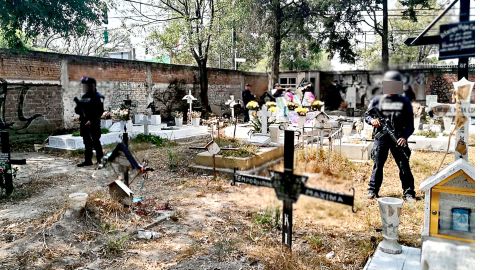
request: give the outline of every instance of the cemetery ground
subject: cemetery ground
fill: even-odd
[[[131,148],[139,160],[146,158],[154,169],[140,191],[141,178],[137,178],[131,187],[137,196],[143,196],[143,202],[127,208],[110,199],[106,185],[112,181],[107,169],[96,171],[92,167],[79,169],[74,165],[82,160],[82,152],[64,153],[29,152],[15,155],[27,157],[27,165],[20,166],[15,181],[16,190],[10,198],[0,198],[0,269],[361,269],[381,239],[381,222],[377,202],[366,198],[365,192],[373,163],[352,163],[339,156],[316,155],[300,150],[296,151],[296,173],[309,175],[308,186],[347,193],[351,187],[355,188],[355,214],[349,207],[302,196],[294,206],[293,248],[291,253],[281,248],[281,202],[277,200],[273,190],[246,185],[230,186],[231,175],[219,175],[216,180],[209,174],[187,168],[198,152],[188,148],[205,144],[207,138],[171,143],[157,140],[156,145],[143,142],[131,142]],[[423,194],[418,193],[419,200],[405,205],[402,211],[399,235],[401,244],[420,247],[420,234],[423,224]],[[421,181],[436,172],[443,153],[418,151],[412,153],[411,164],[417,190]],[[401,186],[396,165],[390,156],[385,168],[385,179],[379,195],[401,197]],[[79,191],[89,193],[86,209],[80,217],[64,217],[68,194]],[[153,239],[137,239],[137,230],[146,227],[159,234]],[[473,162],[475,147],[469,147],[470,158]],[[453,160],[453,154],[448,154],[444,167]]]

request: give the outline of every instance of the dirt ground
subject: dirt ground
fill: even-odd
[[[297,150],[297,173],[309,174],[308,186],[349,193],[351,186],[355,188],[355,214],[349,207],[302,196],[294,206],[294,229],[293,248],[291,253],[281,248],[281,204],[276,198],[273,190],[243,185],[231,187],[229,176],[221,175],[216,179],[209,175],[188,168],[197,152],[187,147],[203,145],[205,140],[198,139],[166,147],[158,147],[143,144],[131,146],[139,159],[147,159],[155,170],[147,179],[137,178],[131,186],[136,195],[143,198],[142,202],[127,209],[110,199],[106,185],[117,177],[111,168],[96,171],[93,167],[78,169],[74,166],[81,158],[80,154],[36,153],[24,153],[28,165],[19,166],[15,192],[10,198],[0,197],[0,269],[254,269],[361,269],[381,239],[379,210],[376,201],[367,199],[365,193],[372,163],[353,164],[337,156],[321,163],[303,150]],[[417,191],[419,200],[403,206],[400,229],[400,243],[419,247],[423,218],[423,194]],[[443,153],[413,152],[411,163],[417,189],[422,181],[435,172]],[[401,187],[396,166],[390,156],[385,169],[385,180],[379,195],[401,197]],[[86,209],[79,217],[66,214],[68,194],[81,191],[90,193]],[[137,231],[147,225],[159,236],[154,239],[137,239]],[[470,160],[474,159],[474,147],[470,147]],[[447,158],[444,166],[453,160],[451,153]],[[171,217],[155,223],[167,215]]]

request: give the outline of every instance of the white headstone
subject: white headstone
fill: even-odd
[[[261,134],[268,134],[268,122],[269,112],[266,105],[264,105],[262,106],[261,115]]]
[[[426,95],[426,106],[429,107],[430,107],[436,104],[437,102],[438,104],[438,96],[436,95]]]
[[[349,109],[350,108],[356,108],[356,87],[352,87],[354,86],[347,88],[346,97],[346,101]]]

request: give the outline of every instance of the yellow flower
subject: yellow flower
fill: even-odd
[[[275,113],[277,111],[277,107],[273,106],[271,107],[269,107],[268,110],[269,111],[272,113]]]
[[[259,109],[259,105],[258,102],[251,100],[253,101],[248,102],[246,106],[247,109],[250,110],[257,110]]]
[[[276,107],[277,103],[276,105],[276,102],[268,101],[270,102],[266,102],[266,106],[269,108],[272,107]]]
[[[299,107],[301,108],[296,108],[295,111],[300,116],[306,116],[307,112],[308,114],[308,110],[309,109],[305,108]]]

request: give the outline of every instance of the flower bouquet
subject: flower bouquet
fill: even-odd
[[[192,120],[192,125],[196,127],[198,127],[200,124],[200,120],[201,112],[193,111],[190,114],[190,116]]]
[[[267,109],[268,107],[270,109],[272,107],[276,107],[277,106],[276,102],[268,101],[270,102],[266,102]]]
[[[115,120],[126,121],[130,120],[130,115],[128,109],[117,109],[112,111],[112,115]]]
[[[297,104],[293,102],[287,102],[287,106],[289,110],[296,110],[294,109],[298,108],[298,104]]]
[[[313,111],[320,111],[323,106],[324,106],[324,102],[323,102],[319,100],[316,100],[312,102],[311,107]]]
[[[307,108],[299,107],[300,108],[296,108],[295,111],[299,116],[306,116],[307,112],[308,114],[308,110]]]
[[[259,110],[259,106],[258,102],[255,101],[251,101],[247,103],[246,108],[249,110],[251,110],[255,111]]]
[[[183,113],[179,111],[175,111],[174,113],[173,111],[173,115],[175,119],[175,125],[179,127],[183,125]]]

